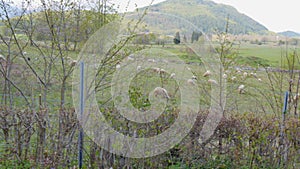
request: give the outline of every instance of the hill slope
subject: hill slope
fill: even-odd
[[[300,37],[300,33],[295,32],[291,31],[284,31],[286,32],[281,32],[277,34],[282,35],[288,37],[292,37],[290,38],[295,37]]]
[[[238,12],[236,9],[231,6],[226,5],[222,4],[218,4],[212,1],[208,0],[168,0],[161,3],[154,5],[150,9],[150,11],[155,12],[165,13],[178,16],[183,18],[191,22],[201,29],[207,33],[212,32],[216,30],[223,31],[225,30],[227,21],[227,17],[229,17],[229,32],[235,34],[242,34],[257,33],[262,34],[268,31],[266,27],[247,16]],[[155,24],[155,18],[151,21],[146,21],[151,23],[149,24]]]

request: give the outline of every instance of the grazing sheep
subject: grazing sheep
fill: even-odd
[[[151,69],[153,70],[153,71],[157,73],[161,72],[160,71],[160,68],[155,68],[157,67]]]
[[[262,79],[260,78],[256,79],[260,82],[262,82]]]
[[[160,74],[167,73],[164,69],[160,69],[160,73],[159,71]]]
[[[155,59],[148,59],[148,63],[149,62],[155,63],[156,62]]]
[[[223,74],[223,78],[226,79],[228,78],[227,74]]]
[[[164,98],[170,99],[170,95],[169,97],[167,90],[161,87],[157,87],[155,88],[153,93],[156,98],[158,95],[159,95],[163,97]]]
[[[236,79],[236,77],[234,76],[230,79],[233,81],[237,80]]]
[[[142,66],[138,65],[140,66],[137,66],[136,70],[139,71],[142,69]]]
[[[211,84],[217,84],[217,81],[212,79],[210,79],[207,81]]]
[[[255,78],[257,78],[257,74],[252,72],[249,74]]]
[[[197,78],[194,74],[192,77],[192,79],[197,80]]]
[[[240,94],[244,94],[246,92],[244,90],[245,86],[246,85],[240,85],[238,88],[239,95]]]
[[[163,69],[157,68],[152,68],[153,71],[159,74],[162,74],[167,72]]]
[[[293,97],[289,97],[288,99],[288,103],[293,103],[293,104],[297,103],[300,97],[300,93],[296,93],[298,94],[293,95]],[[291,96],[292,96],[292,95],[291,94]]]
[[[247,78],[248,74],[249,73],[245,72],[243,74],[243,78]]]
[[[120,69],[121,67],[120,63],[119,65],[118,63],[116,66],[116,69]]]
[[[188,79],[187,82],[190,86],[191,85],[195,86],[196,84],[195,79]]]
[[[211,75],[211,73],[208,69],[203,75],[203,77],[207,77]]]
[[[77,63],[77,60],[73,60],[70,65],[72,66],[70,67],[74,67]]]
[[[170,78],[174,78],[176,74],[175,73],[171,73]]]

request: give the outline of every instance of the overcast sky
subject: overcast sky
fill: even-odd
[[[300,33],[300,5],[299,0],[258,0],[212,0],[218,3],[228,4],[236,8],[240,12],[245,14],[264,25],[270,30],[275,32],[279,32],[289,30],[295,31]],[[134,10],[136,3],[138,7],[147,6],[152,0],[131,0],[130,3],[129,10]],[[129,0],[111,0],[111,2],[115,2],[121,5],[120,9],[124,10],[124,8]],[[166,0],[154,0],[155,4]]]

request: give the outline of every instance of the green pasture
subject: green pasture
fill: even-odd
[[[163,47],[156,45],[148,45],[134,46],[130,44],[113,59],[102,67],[95,82],[100,82],[96,92],[96,97],[99,108],[114,129],[120,132],[131,136],[135,134],[139,137],[147,137],[159,134],[163,132],[160,128],[169,128],[181,112],[182,95],[191,94],[187,96],[200,96],[198,101],[200,112],[207,112],[210,108],[212,102],[215,98],[211,94],[212,88],[216,85],[220,84],[220,77],[215,74],[203,78],[203,74],[209,69],[209,65],[204,65],[199,57],[183,45],[178,45],[168,44]],[[274,60],[280,61],[281,54],[277,55],[280,48],[265,46],[245,46],[240,47],[239,57],[233,66],[221,73],[227,77],[220,76],[224,84],[226,81],[226,88],[222,91],[226,100],[225,111],[225,115],[238,114],[242,116],[253,113],[264,118],[264,115],[276,115],[276,117],[281,117],[284,92],[289,90],[289,82],[290,78],[288,73],[272,72],[265,71],[255,66],[258,63],[276,63]],[[56,124],[58,119],[56,115],[60,112],[60,106],[62,71],[62,60],[59,56],[59,51],[50,49],[46,47],[42,49],[46,56],[42,56],[40,51],[33,47],[26,47],[26,57],[30,57],[29,63],[35,68],[39,76],[43,77],[44,71],[48,66],[44,66],[51,61],[49,55],[56,56],[56,59],[50,71],[51,77],[49,80],[47,92],[47,102],[49,110],[49,118],[52,124]],[[154,121],[144,126],[137,123],[133,123],[129,126],[128,120],[122,117],[115,106],[120,102],[122,95],[126,95],[130,98],[126,105],[131,104],[137,113],[141,111],[150,110],[152,106],[162,111],[161,115]],[[38,99],[40,94],[43,94],[41,85],[31,71],[26,68],[22,71],[22,75],[18,75],[14,69],[12,72],[12,79],[24,93],[32,103],[32,104],[38,108]],[[123,73],[122,68],[128,68],[127,71],[136,74],[132,79],[128,87],[121,91],[116,98],[112,98],[111,88],[117,87],[113,80],[118,71],[117,64],[121,65],[120,72]],[[72,98],[72,76],[67,79],[65,106],[66,109],[74,106]],[[161,87],[167,90],[171,99],[157,98],[150,93],[157,87]],[[65,51],[63,54],[64,61],[71,62],[66,58],[77,59],[79,52]],[[14,107],[21,108],[25,106],[23,98],[19,96],[14,96],[13,101]],[[182,92],[182,88],[189,86],[188,80],[196,78],[194,89],[188,93]],[[15,64],[25,65],[24,59],[16,52],[13,52]],[[129,79],[125,71],[125,75],[119,76],[119,83],[122,87],[126,87],[125,81]],[[1,139],[0,144],[0,153],[5,152],[6,147]],[[91,151],[92,147],[86,143],[85,148],[86,153]],[[8,160],[2,167],[13,166],[12,162]],[[166,72],[161,73],[151,68],[155,68],[165,69]],[[7,54],[5,51],[5,47],[2,43],[1,48],[3,55]],[[76,158],[72,158],[70,162],[72,165],[76,165]],[[293,101],[288,107],[293,113]],[[57,126],[52,126],[51,132],[58,130]],[[244,85],[243,93],[238,90],[241,85]],[[253,65],[253,69],[243,69],[249,65]],[[24,160],[24,166],[29,165],[31,163]],[[171,74],[176,72],[175,79],[171,78]],[[14,45],[11,51],[19,51]],[[216,80],[217,84],[210,83],[209,80]],[[174,164],[172,168],[182,168],[182,165],[178,167]],[[131,60],[126,56],[133,54]],[[294,84],[291,89],[295,91],[296,87]],[[213,160],[212,166],[219,161]],[[126,129],[129,131],[138,131],[135,133],[127,132]],[[290,98],[294,97],[296,93],[292,93]],[[66,63],[66,68],[69,69],[70,65]],[[51,151],[47,148],[50,144],[47,144],[46,151]],[[13,88],[13,94],[18,92]],[[269,53],[265,58],[264,52]],[[189,101],[196,101],[191,97]],[[35,134],[32,139],[36,140]],[[153,65],[150,68],[146,65]],[[33,141],[32,144],[39,144]],[[270,56],[277,56],[273,58],[270,58]],[[225,162],[220,160],[220,164]]]
[[[300,51],[296,46],[288,46],[282,45],[280,46],[274,43],[258,45],[256,44],[242,43],[239,45],[234,45],[234,49],[237,54],[235,62],[235,65],[257,67],[261,66],[262,67],[267,67],[269,66],[277,68],[283,68],[287,69],[287,56],[290,57],[295,52],[297,58]],[[199,58],[193,53],[188,52],[186,45],[166,45],[164,49],[176,54],[186,62],[195,63],[199,63]],[[298,58],[295,63],[296,68],[300,68]],[[215,43],[212,44],[215,47],[219,46]]]
[[[268,44],[262,45],[242,44],[241,44],[238,51],[240,58],[241,63],[248,63],[254,67],[255,63],[263,65],[268,65],[274,67],[280,68],[281,67],[285,67],[287,57],[285,56],[289,55],[288,56],[295,51],[299,53],[299,49],[293,46],[289,47],[289,46],[286,47],[285,45],[281,46]]]
[[[227,73],[227,79],[228,106],[235,109],[235,111],[241,110],[255,112],[270,112],[275,113],[275,107],[272,107],[272,104],[278,106],[282,100],[283,92],[288,90],[289,73],[282,74],[275,72],[268,72],[257,69],[266,66],[271,66],[276,68],[280,68],[282,60],[284,65],[286,62],[285,57],[286,51],[285,46],[272,46],[268,44],[261,45],[245,44],[241,44],[238,49],[237,57],[235,62]],[[188,67],[193,74],[197,77],[197,82],[200,89],[202,98],[201,103],[207,108],[210,102],[207,92],[211,90],[211,85],[208,81],[211,77],[204,78],[202,75],[208,69],[207,65],[204,65],[199,57],[185,45],[176,45],[172,44],[160,45],[141,45],[143,46],[129,44],[125,50],[130,49],[135,55],[136,62],[138,61],[136,65],[130,65],[136,67],[152,60],[157,62],[152,64],[158,67],[169,64],[168,62],[175,64],[174,68],[183,66]],[[62,79],[61,69],[62,71],[61,60],[58,50],[53,50],[46,47],[41,48],[45,56],[42,56],[40,51],[34,47],[29,46],[24,49],[26,53],[26,57],[30,58],[29,62],[35,69],[40,77],[44,77],[45,63],[50,63],[50,54],[55,60],[51,70],[51,77],[48,84],[48,100],[53,102],[51,107],[59,104],[60,99],[61,77]],[[42,94],[41,86],[34,75],[27,67],[26,71],[20,70],[24,74],[16,76],[13,71],[12,78],[23,91],[26,96],[36,105],[39,95]],[[163,86],[173,91],[176,86],[175,82],[169,83],[169,77],[172,72],[168,72],[163,77],[148,70],[141,71],[146,76],[138,76],[135,80],[139,85],[140,89],[134,89],[140,92],[147,91],[147,92],[139,96],[143,100],[148,97],[149,91],[144,89],[151,80],[151,78],[157,79],[162,78],[161,83],[156,83],[157,86]],[[110,99],[109,83],[98,88],[98,104],[106,101],[102,99]],[[111,73],[106,78],[108,81],[112,79],[116,69],[116,62],[119,60],[112,60],[99,75],[105,75],[107,70]],[[68,106],[72,106],[72,76],[67,80],[66,93],[66,102]],[[77,59],[79,51],[64,51],[63,56],[64,60],[67,64],[67,69],[70,69],[68,57],[72,59]],[[14,45],[11,50],[14,58],[14,63],[18,64],[25,65],[24,59],[16,52],[18,50]],[[14,101],[16,107],[24,105],[24,100],[19,96],[15,96]],[[252,66],[253,70],[236,70],[235,66],[239,67],[248,66]],[[246,94],[239,94],[237,90],[240,85],[244,85]],[[5,50],[5,45],[1,44],[0,48],[3,55],[9,54]],[[263,109],[259,108],[255,109],[250,105],[256,103],[263,107]],[[117,56],[121,62],[125,59],[122,52]],[[152,52],[146,53],[135,51],[137,46],[142,51],[147,50]],[[292,48],[289,48],[288,55],[293,51]],[[271,87],[279,84],[279,80],[281,81],[279,86]],[[244,73],[249,74],[244,78]],[[14,88],[13,92],[18,93]],[[150,87],[154,89],[155,85]],[[277,106],[276,110],[280,110]],[[256,74],[255,77],[251,74]],[[136,85],[132,84],[133,88]],[[165,86],[167,84],[172,86]],[[100,90],[105,89],[105,91]]]

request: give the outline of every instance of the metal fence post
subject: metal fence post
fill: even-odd
[[[283,166],[285,166],[287,159],[287,153],[286,148],[287,148],[285,144],[286,144],[285,141],[285,123],[287,111],[288,101],[289,96],[289,92],[287,91],[285,94],[283,110],[282,111],[282,119],[280,129],[280,137],[279,148],[280,152],[279,150],[280,156],[279,161],[279,165],[283,164]]]
[[[83,139],[84,135],[82,125],[81,127],[83,117],[84,109],[84,63],[82,60],[80,63],[80,104],[80,109],[79,126],[79,130],[78,147],[78,165],[80,169],[82,168],[83,162]]]

